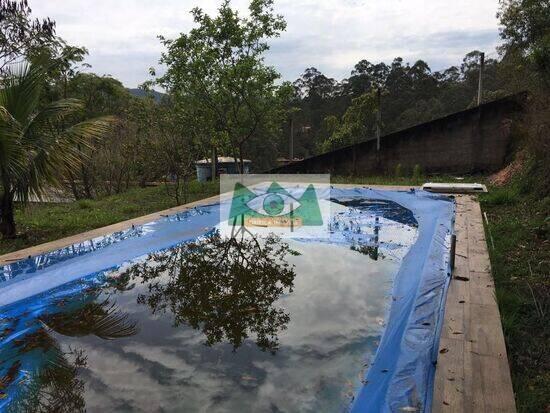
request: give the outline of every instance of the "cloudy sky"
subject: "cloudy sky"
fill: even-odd
[[[475,49],[494,54],[495,47],[499,42],[496,14],[499,0],[276,0],[276,11],[285,16],[288,26],[280,38],[273,41],[266,60],[279,70],[285,80],[294,80],[308,67],[314,66],[329,76],[339,79],[348,76],[355,63],[362,58],[373,62],[384,61],[388,63],[398,55],[411,62],[422,57],[434,71],[460,62],[465,53]],[[35,17],[49,17],[57,21],[57,33],[71,44],[88,47],[90,54],[87,60],[95,73],[113,75],[129,87],[134,87],[148,79],[148,68],[157,64],[162,47],[155,36],[162,34],[169,38],[189,30],[193,26],[189,10],[199,4],[206,12],[215,13],[218,0],[29,0]],[[247,0],[233,0],[234,6],[246,13]]]

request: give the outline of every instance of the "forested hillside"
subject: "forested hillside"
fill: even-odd
[[[477,102],[481,55],[481,51],[472,51],[465,56],[462,62],[443,70],[432,71],[428,62],[420,60],[410,64],[398,56],[389,65],[383,62],[372,63],[367,60],[360,60],[351,71],[349,77],[340,81],[328,77],[312,67],[305,70],[304,74],[294,82],[297,93],[293,104],[300,109],[294,113],[295,143],[295,155],[304,157],[361,141],[374,136],[376,119],[375,113],[378,109],[376,90],[381,89],[381,133],[386,134],[474,106]],[[522,68],[517,68],[518,56],[503,50],[500,55],[493,50],[486,59],[483,72],[483,90],[482,101],[486,102],[528,88],[527,82],[520,81]]]
[[[134,96],[139,97],[153,97],[156,102],[160,102],[165,95],[166,97],[166,95],[160,92],[153,90],[146,90],[138,88],[128,88],[129,93]]]

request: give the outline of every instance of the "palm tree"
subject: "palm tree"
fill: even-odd
[[[115,118],[109,117],[97,118],[76,123],[74,119],[84,107],[83,103],[76,99],[64,99],[43,105],[40,100],[42,89],[45,83],[45,71],[37,66],[22,65],[11,70],[5,78],[1,80],[0,99],[0,232],[4,238],[13,238],[16,234],[14,215],[14,198],[26,204],[32,194],[42,198],[45,187],[58,185],[63,172],[78,167],[84,157],[82,150],[90,147],[110,131]]]

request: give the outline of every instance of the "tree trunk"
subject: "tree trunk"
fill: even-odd
[[[183,188],[184,204],[187,204],[188,198],[188,187],[187,176],[184,172],[183,181]]]
[[[352,167],[353,175],[356,176],[357,176],[357,150],[356,145],[355,143],[352,147]]]
[[[174,175],[176,175],[175,182],[175,196],[176,204],[179,205],[180,205],[180,176],[179,171]]]
[[[14,216],[14,206],[13,193],[5,189],[3,190],[7,191],[2,195],[0,209],[0,232],[4,238],[16,238],[16,228]]]
[[[139,180],[139,187],[141,188],[145,188],[146,186],[147,178],[145,174],[146,173],[143,173]],[[129,180],[127,183],[127,189],[129,186]]]
[[[81,166],[81,177],[84,194],[84,197],[88,199],[92,199],[91,190],[87,174],[84,166],[82,164]]]
[[[242,172],[240,169],[240,163],[238,159],[237,154],[236,148],[233,148],[233,154],[235,167],[238,174],[242,174]]]
[[[80,194],[78,190],[77,184],[76,184],[74,176],[71,171],[68,171],[68,178],[69,184],[75,200],[77,200],[81,199]]]
[[[214,182],[217,177],[217,148],[214,146],[212,150],[211,163],[212,168],[211,175],[212,173],[211,180]]]
[[[77,200],[81,199],[79,191],[75,181],[71,176],[69,179],[71,190],[75,199],[76,200]]]

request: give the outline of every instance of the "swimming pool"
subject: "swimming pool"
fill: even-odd
[[[330,188],[330,199],[334,207],[326,239],[280,239],[276,237],[235,242],[224,238],[216,230],[220,205],[202,206],[140,226],[5,266],[0,276],[0,408],[7,411],[36,411],[50,409],[58,411],[191,411],[429,411],[445,294],[449,279],[449,248],[454,218],[454,202],[449,198],[420,191],[383,191],[364,188]]]

